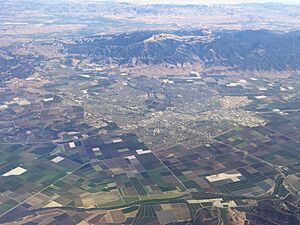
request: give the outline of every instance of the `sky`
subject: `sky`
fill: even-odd
[[[221,4],[219,3],[226,4],[231,4],[250,3],[261,3],[272,2],[290,4],[300,4],[300,0],[108,0],[106,1],[126,2],[136,3],[145,4]],[[100,1],[102,0],[98,0]]]

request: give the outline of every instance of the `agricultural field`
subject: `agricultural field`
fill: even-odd
[[[94,78],[92,74],[73,78],[68,82],[78,83],[80,88],[71,90],[60,76],[51,75],[54,83],[61,83],[60,90],[53,92],[58,86],[50,85],[48,76],[41,92],[35,78],[24,80],[16,79],[9,82],[0,91],[1,101],[0,106],[1,156],[0,161],[1,223],[9,225],[9,221],[17,219],[16,224],[38,224],[46,218],[49,224],[56,222],[76,224],[84,221],[91,224],[112,223],[135,224],[166,224],[178,221],[191,221],[197,224],[198,220],[207,220],[214,224],[220,218],[224,221],[244,221],[248,215],[248,211],[267,199],[280,199],[292,201],[298,198],[299,182],[299,132],[300,110],[295,106],[298,98],[296,78],[291,77],[283,83],[256,78],[248,79],[242,77],[210,76],[194,79],[186,83],[185,78],[129,78],[114,73],[109,78],[101,75]],[[91,109],[90,100],[110,93],[126,81],[122,91],[127,94],[125,105],[129,100],[138,103],[143,111],[140,116],[156,113],[164,113],[171,109],[162,107],[166,104],[172,104],[171,110],[188,107],[175,100],[178,93],[184,94],[178,87],[190,86],[192,92],[210,87],[214,104],[207,109],[212,113],[220,113],[225,110],[237,113],[233,125],[210,135],[191,146],[177,141],[165,148],[146,144],[148,138],[134,129],[124,129],[123,125],[112,117],[108,117],[100,110]],[[147,97],[151,102],[143,99],[139,103],[132,99],[132,91],[136,94],[148,92],[166,79],[165,89]],[[125,100],[117,98],[123,95],[117,94],[115,108]],[[68,69],[60,67],[67,74],[65,80],[69,79]],[[249,119],[242,118],[240,113],[249,114]],[[148,86],[143,85],[144,79],[149,79]],[[204,123],[200,123],[198,127],[206,128]],[[117,115],[121,118],[124,112],[120,111]],[[109,105],[98,103],[106,109]],[[277,93],[284,86],[284,91]]]

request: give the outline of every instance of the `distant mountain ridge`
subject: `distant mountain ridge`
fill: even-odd
[[[72,44],[65,44],[63,51],[78,59],[90,59],[92,62],[105,65],[111,64],[115,65],[133,67],[139,65],[153,65],[168,64],[180,66],[186,63],[195,64],[200,64],[205,68],[220,66],[234,68],[238,70],[263,71],[294,71],[300,69],[300,32],[281,33],[265,30],[222,31],[213,32],[205,30],[197,31],[176,31],[172,32],[152,31],[141,31],[137,32],[112,35],[95,36],[75,39]]]

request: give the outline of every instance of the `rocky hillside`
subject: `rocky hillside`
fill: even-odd
[[[189,63],[194,64],[200,64],[205,68],[220,66],[226,67],[236,70],[265,71],[291,71],[300,69],[300,32],[280,33],[264,30],[224,31],[213,32],[212,31],[179,31],[173,32],[147,31],[128,33],[113,35],[96,36],[76,39],[71,43],[64,45],[63,51],[67,53],[73,58],[82,60],[87,59],[94,63],[105,65],[119,65],[133,67],[139,65],[163,65],[165,64],[179,66]]]

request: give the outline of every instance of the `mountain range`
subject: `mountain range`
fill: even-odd
[[[220,31],[199,30],[195,31],[173,31],[169,32],[157,31],[143,31],[110,35],[100,35],[74,39],[72,42],[64,45],[62,52],[68,53],[69,57],[81,60],[90,60],[90,62],[102,65],[111,65],[125,67],[133,67],[143,65],[172,65],[180,67],[186,64],[197,65],[201,65],[202,68],[225,67],[231,70],[246,71],[297,71],[300,67],[300,32],[277,32],[265,30]]]

